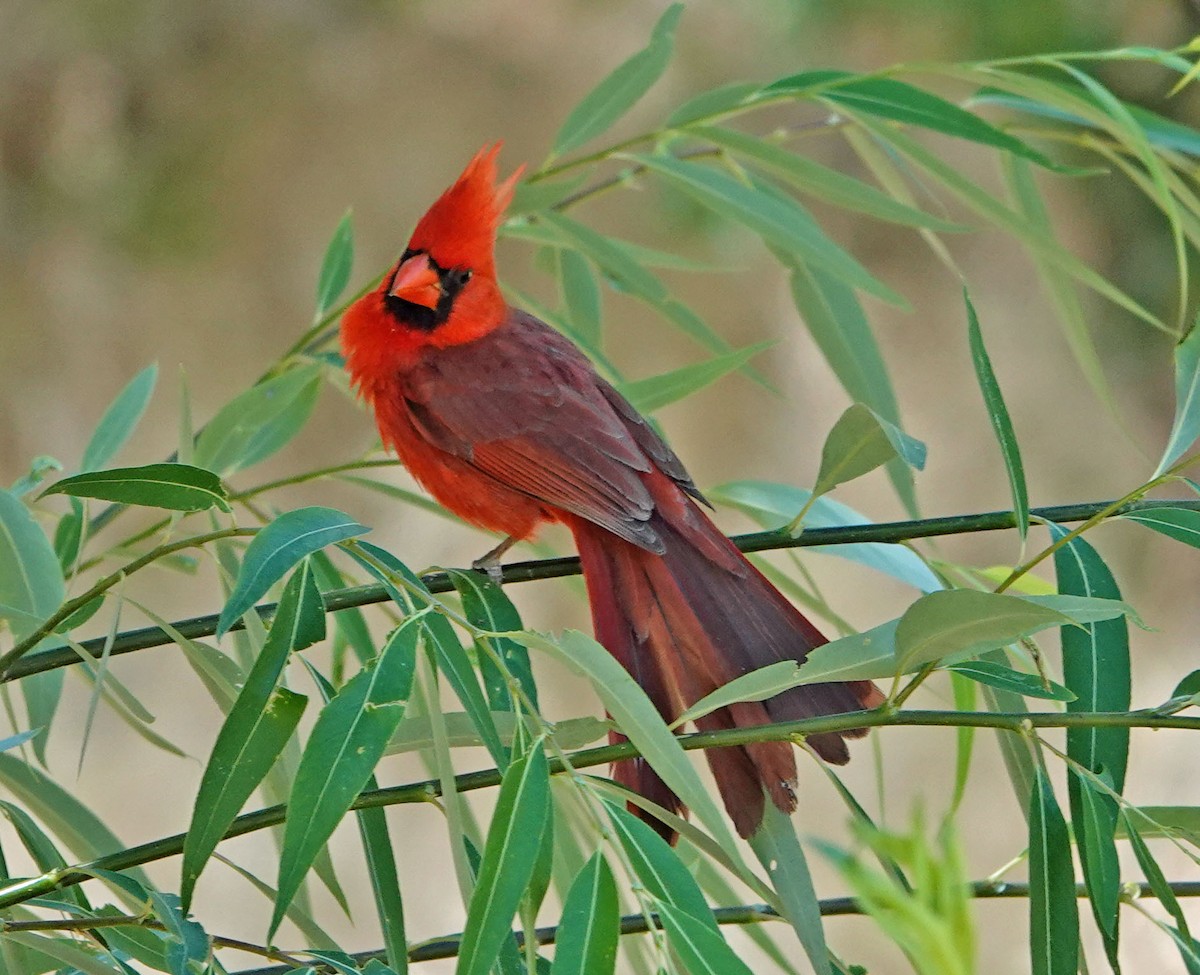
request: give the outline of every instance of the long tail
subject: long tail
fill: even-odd
[[[597,639],[627,668],[669,722],[712,690],[750,671],[783,660],[803,661],[809,650],[827,641],[818,630],[751,564],[677,485],[656,471],[646,478],[656,505],[651,524],[665,545],[664,555],[646,551],[581,518],[570,522],[582,561]],[[784,812],[794,811],[797,771],[792,746],[786,741],[707,750],[706,754],[725,805],[741,836],[750,836],[762,822],[765,794]],[[719,710],[695,722],[701,730],[744,727],[870,708],[882,702],[882,694],[868,680],[799,686],[762,702],[743,703]],[[642,759],[617,763],[613,771],[618,782],[674,812],[682,810],[680,801]],[[850,757],[844,738],[862,736],[863,730],[811,735],[806,741],[825,761],[843,765]],[[672,831],[654,819],[650,822],[670,839]]]

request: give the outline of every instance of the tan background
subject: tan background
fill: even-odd
[[[14,481],[38,453],[75,464],[101,409],[136,371],[155,360],[163,371],[151,412],[121,461],[151,463],[174,448],[179,372],[186,373],[198,422],[246,385],[308,324],[319,257],[342,211],[353,206],[357,233],[356,285],[382,269],[402,247],[412,222],[482,142],[505,138],[505,166],[542,159],[565,113],[604,73],[643,44],[660,3],[254,3],[209,4],[14,2],[0,13],[0,482]],[[1200,15],[1188,4],[923,3],[811,4],[779,2],[689,4],[672,69],[617,132],[634,134],[704,87],[827,66],[864,70],[904,61],[1136,43],[1176,46],[1200,29]],[[811,485],[823,434],[848,403],[792,310],[782,276],[756,242],[651,189],[603,198],[575,215],[633,239],[735,267],[735,274],[672,276],[671,285],[733,343],[782,338],[758,363],[783,398],[735,376],[659,416],[701,486],[745,477]],[[997,233],[981,232],[949,241],[969,279],[1021,443],[1034,504],[1116,497],[1148,474],[1171,421],[1170,348],[1168,340],[1083,296],[1131,440],[1085,389],[1024,256]],[[867,302],[911,433],[927,441],[931,460],[917,483],[925,512],[938,514],[1007,507],[1007,485],[969,364],[958,284],[909,232],[821,210],[834,236],[915,306],[909,315]],[[72,677],[50,768],[133,844],[182,829],[219,716],[174,650],[166,648],[123,660],[116,669],[159,719],[155,727],[200,761],[182,761],[149,749],[102,710],[83,770],[75,779],[86,688]],[[1200,558],[1131,527],[1109,527],[1094,537],[1154,632],[1134,632],[1135,706],[1159,702],[1195,663]],[[1161,220],[1117,179],[1042,179],[1064,241],[1142,301],[1168,316],[1175,287]],[[373,537],[415,566],[466,563],[491,541],[360,493],[307,485],[280,499],[280,504],[336,504],[377,529]],[[390,813],[399,848],[411,940],[461,928],[439,815],[429,807]],[[884,756],[887,822],[903,827],[916,804],[937,816],[953,769],[950,733],[899,730],[875,736]],[[984,876],[1021,852],[1023,827],[989,740],[983,739],[963,821],[972,877]],[[328,388],[302,440],[235,485],[354,457],[372,440],[369,419]],[[610,297],[605,306],[612,356],[634,378],[700,359],[702,353],[639,306]],[[1128,793],[1142,803],[1200,803],[1191,744],[1176,736],[1136,734]],[[806,557],[838,612],[864,628],[896,614],[913,594],[836,560]],[[269,906],[231,874],[216,865],[202,882],[196,912],[212,933],[262,940]],[[1023,903],[981,903],[977,907],[984,971],[1025,972]],[[217,608],[213,583],[148,573],[129,589],[177,618]],[[553,582],[513,592],[531,626],[586,626],[585,606],[569,587]],[[904,964],[866,920],[832,919],[827,927],[834,948],[880,972]],[[343,874],[359,923],[350,929],[318,890],[321,916],[349,949],[378,945],[368,889],[349,865]],[[844,840],[844,809],[812,767],[806,769],[800,823],[811,834]],[[1178,965],[1173,948],[1144,919],[1126,913],[1125,955],[1135,971]],[[1008,533],[942,542],[939,555],[981,565],[1016,560],[1017,541]],[[555,717],[597,711],[585,691],[541,665],[548,713]],[[837,495],[876,520],[903,514],[878,474]],[[1128,71],[1109,77],[1124,97],[1156,102],[1169,83],[1156,71]],[[548,296],[525,247],[507,244],[501,259],[509,280]],[[271,880],[273,855],[259,840],[241,838],[222,849]],[[876,810],[871,746],[860,745],[846,780]],[[995,186],[990,158],[938,142],[977,177]],[[335,858],[357,865],[357,837],[348,829],[334,839]],[[832,138],[812,151],[853,171],[852,157]],[[405,782],[420,771],[400,762],[381,769],[382,782]],[[1195,98],[1182,97],[1168,108],[1196,124]],[[819,892],[840,893],[839,881],[818,863]],[[151,870],[169,888],[178,884],[174,860]],[[1195,866],[1165,855],[1172,876],[1195,877]],[[913,703],[947,704],[938,688]],[[287,928],[280,945],[300,943]]]

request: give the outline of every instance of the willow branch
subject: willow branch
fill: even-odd
[[[913,710],[905,712],[875,710],[677,736],[680,746],[687,751],[795,739],[808,735],[878,727],[980,727],[1023,733],[1034,728],[1120,727],[1200,731],[1200,716],[1164,715],[1154,710],[1127,712],[1026,712],[1004,713]],[[120,871],[182,853],[184,834],[176,834],[73,866],[66,866],[0,887],[0,910],[93,878],[96,871]],[[434,801],[442,795],[441,780],[433,779],[361,792],[350,806],[352,810]],[[564,758],[550,757],[549,766],[552,774],[578,770],[638,756],[640,752],[631,742],[579,750]],[[276,805],[238,816],[224,835],[226,839],[275,826],[286,821],[286,805]],[[497,786],[501,780],[501,770],[492,768],[458,775],[453,779],[456,794]]]
[[[712,916],[718,925],[744,925],[785,920],[782,916],[769,906],[760,903],[712,908]],[[414,945],[408,951],[408,962],[420,962],[456,957],[461,947],[462,934],[454,934],[426,940]],[[1025,882],[999,882],[984,880],[973,882],[968,889],[969,896],[976,899],[1028,898],[1031,886]],[[619,930],[622,935],[639,934],[662,929],[661,919],[656,915],[631,914],[620,917]],[[818,902],[821,915],[825,917],[859,915],[866,913],[853,897],[824,898]],[[1185,881],[1168,884],[1177,897],[1200,897],[1200,881]],[[558,926],[547,926],[534,929],[534,941],[541,946],[554,944],[557,938]],[[284,965],[237,971],[231,975],[287,975],[292,969]],[[355,966],[359,968],[374,958],[386,962],[385,952],[381,949],[352,953]],[[1127,890],[1138,899],[1155,896],[1148,883],[1127,884]],[[513,932],[519,949],[524,947],[526,934],[519,930]],[[1088,895],[1085,884],[1076,884],[1076,897],[1085,899]],[[318,971],[328,971],[326,967],[318,965]]]
[[[735,544],[744,552],[863,543],[899,543],[922,538],[1011,529],[1016,526],[1016,515],[1010,510],[894,522],[810,529],[794,536],[780,530],[753,533],[732,537]],[[576,556],[505,564],[502,568],[503,583],[518,583],[577,575],[581,568]],[[58,648],[25,656],[3,671],[0,683],[82,662],[72,648]],[[322,595],[327,613],[388,601],[390,597],[381,584],[370,584],[327,591]],[[1030,523],[1087,521],[1113,505],[1112,501],[1032,508]],[[116,634],[109,652],[110,657],[172,643],[172,638],[157,625]],[[173,622],[172,627],[187,640],[214,635],[220,614],[210,614]],[[1115,510],[1117,515],[1169,506],[1200,511],[1200,501],[1184,500],[1140,501]],[[454,587],[447,573],[438,571],[421,577],[432,593],[449,592]],[[104,651],[105,638],[95,638],[78,644],[86,653],[98,658]],[[275,614],[276,603],[264,603],[254,608],[263,620]],[[230,629],[241,629],[245,624],[239,620]]]

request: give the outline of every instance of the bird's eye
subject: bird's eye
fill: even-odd
[[[448,276],[451,287],[460,288],[466,284],[471,278],[473,273],[470,269],[462,268],[456,268],[451,270]]]

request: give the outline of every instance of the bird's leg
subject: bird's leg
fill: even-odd
[[[500,586],[502,582],[502,573],[500,563],[500,559],[511,547],[521,540],[514,536],[508,536],[496,546],[481,557],[475,560],[472,564],[473,570],[485,572],[494,585]]]

